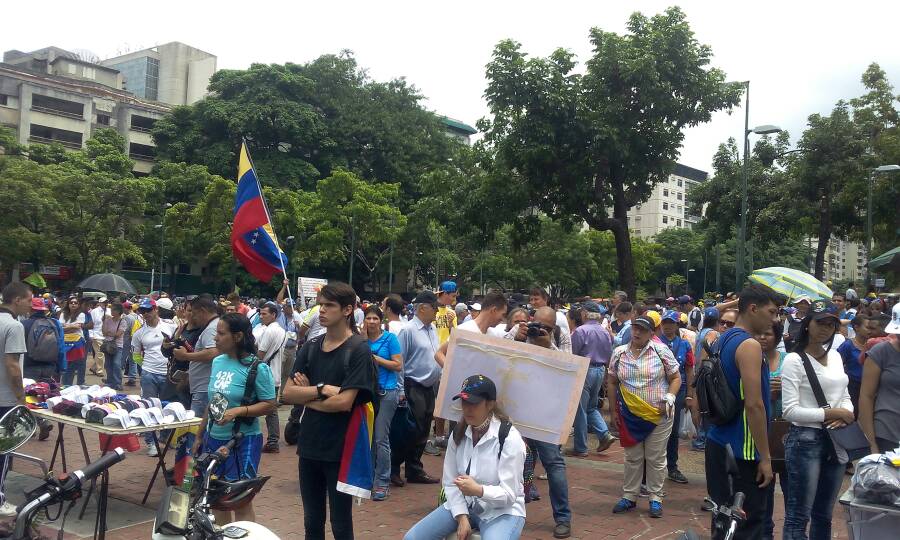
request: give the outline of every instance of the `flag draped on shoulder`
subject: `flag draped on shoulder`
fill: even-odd
[[[237,190],[235,200],[233,226],[231,236],[231,243],[234,254],[248,272],[261,281],[268,282],[277,272],[283,272],[288,263],[287,258],[279,246],[263,196],[258,178],[247,150],[246,143],[242,143],[239,160]]]

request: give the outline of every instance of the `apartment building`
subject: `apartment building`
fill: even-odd
[[[468,145],[471,144],[471,136],[472,136],[479,132],[473,127],[459,120],[451,118],[445,116],[441,116],[440,119],[444,126],[445,132],[448,136],[453,138]]]
[[[692,215],[688,212],[689,200],[689,195],[693,187],[707,180],[709,173],[680,164],[676,164],[672,172],[665,181],[658,183],[654,188],[649,199],[645,202],[629,209],[628,214],[628,226],[633,237],[648,239],[654,236],[664,229],[675,227],[680,228],[689,228],[698,222],[701,217]]]
[[[180,42],[171,42],[100,61],[100,65],[117,71],[122,74],[123,84],[121,88],[141,98],[171,105],[190,105],[206,96],[210,79],[216,71],[217,57],[211,54]]]
[[[864,245],[859,243],[832,237],[826,249],[823,271],[823,281],[841,282],[846,281],[853,281],[859,284],[865,280],[866,270],[865,264],[868,259]],[[807,238],[807,246],[810,264],[809,272],[814,274],[814,266],[818,242],[817,238]]]

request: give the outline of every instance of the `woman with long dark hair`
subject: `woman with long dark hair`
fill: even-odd
[[[399,387],[398,378],[402,376],[402,353],[400,344],[395,334],[384,330],[384,314],[377,305],[372,304],[364,311],[364,329],[378,372],[380,406],[374,424],[373,448],[375,457],[375,466],[374,489],[372,496],[372,501],[384,501],[389,493],[391,463],[390,432],[391,423],[399,402]]]
[[[61,377],[63,385],[71,385],[77,376],[77,384],[81,385],[85,383],[87,343],[84,337],[83,325],[86,319],[78,297],[73,295],[68,298],[67,302],[63,305],[59,320],[63,328],[63,337],[66,354],[67,366]]]
[[[784,358],[781,368],[783,417],[792,423],[785,445],[785,467],[787,471],[788,491],[785,502],[784,540],[806,539],[808,525],[810,540],[823,540],[831,538],[832,513],[843,478],[846,464],[840,463],[836,457],[830,437],[825,430],[843,427],[854,421],[853,407],[848,390],[848,381],[840,354],[831,347],[840,323],[834,305],[828,300],[815,300],[800,324],[793,351]],[[818,402],[807,372],[809,368],[820,385],[829,407],[824,409]]]
[[[277,407],[274,378],[268,365],[259,362],[256,367],[256,378],[251,392],[253,403],[248,405],[242,405],[251,367],[256,359],[257,350],[250,321],[246,316],[236,313],[226,313],[217,323],[215,340],[217,349],[221,354],[212,360],[208,391],[211,402],[218,393],[227,400],[228,407],[219,421],[206,423],[209,413],[208,407],[201,428],[206,427],[205,440],[205,452],[214,452],[224,445],[239,431],[244,435],[228,458],[215,472],[218,477],[230,481],[256,477],[263,445],[263,438],[258,418],[265,416]],[[217,523],[228,523],[234,521],[255,521],[255,514],[251,503],[232,512],[215,511]]]
[[[117,302],[112,304],[110,310],[111,316],[102,318],[101,332],[103,336],[103,341],[105,365],[108,386],[118,391],[122,391],[122,373],[124,362],[124,336],[127,326],[127,321],[123,318],[124,310],[123,305]]]

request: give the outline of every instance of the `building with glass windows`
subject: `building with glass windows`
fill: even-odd
[[[121,73],[123,81],[122,88],[140,98],[157,101],[171,105],[188,105],[200,100],[206,95],[209,81],[216,70],[217,57],[208,53],[180,42],[171,42],[100,61],[101,65],[117,70]]]

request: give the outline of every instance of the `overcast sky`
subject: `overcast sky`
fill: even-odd
[[[375,80],[405,77],[427,97],[426,107],[472,124],[486,114],[484,68],[496,43],[505,37],[520,41],[528,54],[545,56],[558,47],[570,48],[582,62],[589,56],[588,32],[591,26],[621,33],[630,12],[658,13],[676,1],[539,1],[459,0],[452,2],[393,1],[343,2],[165,0],[138,3],[90,0],[83,2],[44,0],[39,7],[26,1],[5,4],[0,48],[28,51],[51,45],[69,49],[88,49],[102,58],[171,41],[181,41],[217,55],[219,68],[246,68],[252,63],[307,62],[322,54],[350,49]],[[879,62],[894,84],[900,87],[900,57],[897,53],[900,2],[887,0],[844,2],[770,1],[684,1],[679,2],[699,40],[713,48],[713,64],[726,72],[731,80],[751,80],[750,125],[775,124],[789,130],[795,143],[811,113],[828,113],[838,99],[849,99],[861,93],[860,75],[871,61]],[[737,108],[732,115],[720,113],[709,123],[688,130],[680,162],[711,172],[711,159],[719,143],[731,136],[741,137],[744,111]]]

